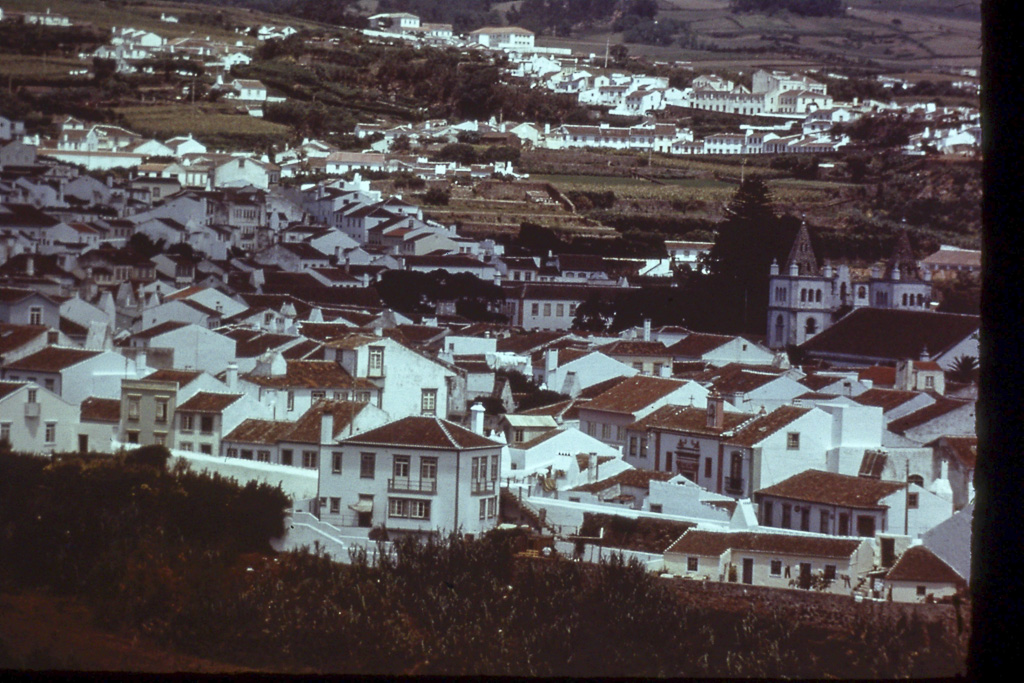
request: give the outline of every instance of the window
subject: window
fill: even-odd
[[[488,499],[487,500],[487,515],[488,519],[494,519],[497,515],[497,498],[493,497]]]
[[[799,450],[800,446],[800,434],[795,432],[787,433],[787,450]]]
[[[499,472],[499,455],[491,455],[491,468],[490,477],[492,481],[497,480]]]
[[[302,453],[302,468],[315,469],[318,467],[318,455],[317,451],[304,450]]]
[[[378,378],[384,376],[384,365],[383,361],[384,355],[384,347],[369,347],[368,376]]]
[[[636,457],[638,453],[638,447],[637,449],[638,442],[638,438],[635,436],[629,436],[629,455],[632,457]]]
[[[42,325],[42,307],[34,306],[29,308],[29,325]]]
[[[610,439],[611,433],[611,425],[607,424],[602,424],[601,429],[602,439]]]
[[[334,451],[332,454],[332,473],[336,474],[340,474],[342,471],[342,452]]]
[[[825,534],[829,533],[829,513],[827,510],[823,510],[820,512],[819,525],[819,533]]]
[[[10,435],[12,422],[5,422],[0,424],[0,441],[10,444]]]
[[[839,513],[838,534],[840,536],[849,536],[849,517],[848,513]]]
[[[194,425],[194,415],[187,413],[183,413],[185,414],[181,414],[180,421],[181,430],[184,431],[189,432],[193,431]]]
[[[287,391],[287,400],[286,411],[293,411],[295,408],[295,397],[293,391]]]
[[[426,415],[435,415],[436,413],[437,389],[421,389],[421,414]]]
[[[712,476],[712,458],[707,458],[704,462],[704,477],[709,480]]]
[[[293,451],[290,449],[281,449],[281,464],[291,466],[293,463]]]
[[[782,561],[776,559],[770,561],[770,575],[774,577],[778,577],[782,576]]]
[[[479,502],[479,520],[486,520],[487,506],[487,499],[482,498]]]
[[[934,377],[929,375],[925,377],[925,387],[929,389],[935,388],[934,387],[935,383],[934,382]]]
[[[163,446],[166,445],[167,439],[166,440],[167,434],[166,432],[154,432],[154,444]]]
[[[361,453],[360,470],[360,478],[374,479],[375,475],[375,454],[371,453]]]
[[[763,503],[761,523],[765,526],[772,526],[773,522],[773,503],[769,500],[765,500]]]
[[[434,481],[437,477],[437,457],[422,457],[420,461],[421,467],[420,476],[423,481]]]
[[[389,499],[388,516],[394,518],[430,519],[430,501],[409,499],[399,499],[394,498]]]
[[[650,511],[653,513],[662,513],[663,509],[663,505],[661,504],[653,504],[653,502],[650,506]]]
[[[200,429],[201,433],[206,434],[212,434],[214,427],[214,417],[211,415],[207,415],[205,414],[200,416]]]
[[[167,422],[168,414],[168,401],[165,399],[157,399],[156,404],[156,411],[155,422],[158,423],[163,424]]]
[[[559,318],[564,316],[564,304],[559,303],[561,304],[557,304],[556,309],[556,314]]]
[[[916,595],[921,597],[925,596],[927,591],[926,586],[922,585],[918,585],[917,587],[916,585]]]
[[[128,400],[128,419],[136,422],[139,418],[140,412],[140,396],[129,395]]]
[[[792,509],[790,504],[784,503],[782,505],[782,528],[791,528],[791,513]]]
[[[47,390],[51,391],[55,391],[55,380],[52,378],[44,378],[44,386]]]
[[[330,514],[340,514],[340,498],[336,497],[330,497]]]
[[[241,449],[241,459],[252,460],[253,458],[253,451],[250,449]]]
[[[544,317],[550,317],[551,315],[551,304],[546,302],[543,306],[543,313]]]
[[[324,391],[311,391],[311,401],[314,402],[324,399],[326,395]]]
[[[535,316],[539,316],[539,303],[533,303],[531,306],[531,315],[537,317]]]
[[[139,432],[133,430],[126,433],[128,443],[135,444],[139,443]],[[184,450],[192,451],[191,445],[190,443],[188,448],[182,448]]]
[[[393,477],[396,479],[403,478],[407,479],[409,477],[410,467],[410,460],[409,456],[401,456],[395,455],[393,461]]]
[[[924,480],[922,475],[916,474],[912,474],[907,477],[908,484],[915,484],[922,487],[924,486]]]
[[[917,509],[919,505],[919,494],[916,492],[912,492],[908,494],[907,501],[908,509]]]
[[[257,461],[261,462],[270,463],[271,454],[269,450],[257,450]]]
[[[56,440],[56,422],[46,422],[45,425],[45,443],[50,444],[54,443]]]
[[[824,578],[829,581],[834,581],[836,577],[836,572],[837,568],[836,565],[830,564],[826,564],[824,568]]]
[[[805,506],[801,508],[801,514],[800,529],[803,531],[810,531],[810,510],[809,506]]]
[[[226,453],[226,457],[237,458],[238,456],[238,449],[236,448],[227,448]]]
[[[194,450],[193,443],[191,442],[180,442],[180,449],[186,451],[190,452]],[[129,439],[129,443],[137,443],[138,436],[138,432],[128,432]],[[135,441],[132,440],[134,436]]]
[[[694,572],[698,571],[699,565],[699,558],[696,556],[687,556],[687,572]]]

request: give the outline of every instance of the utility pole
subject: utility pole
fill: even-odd
[[[904,535],[909,535],[909,527],[908,523],[909,519],[909,459],[905,461],[905,482],[906,484],[905,489],[904,524]]]
[[[610,35],[606,39],[606,51],[604,63],[604,68],[607,69],[608,65],[609,56],[610,48]]]

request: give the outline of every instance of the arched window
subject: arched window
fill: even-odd
[[[784,329],[784,320],[781,314],[776,317],[775,324],[776,340],[781,343],[783,341]]]
[[[861,299],[865,299],[867,295],[867,292],[866,287],[862,286],[858,288],[858,298]]]
[[[816,290],[815,299],[816,302],[821,302],[822,300],[822,290],[818,289],[820,290]]]
[[[805,289],[801,289],[801,302],[806,302],[807,298],[807,290]]]
[[[923,294],[918,294],[917,297],[917,304],[919,307],[923,307],[925,302],[924,301],[925,298]]]
[[[813,318],[807,318],[805,325],[805,330],[806,334],[810,335],[816,333],[817,329],[816,320]]]
[[[843,302],[845,302],[847,295],[847,287],[845,282],[840,284],[840,297]]]
[[[907,307],[908,303],[908,297],[907,293],[903,293],[902,298],[902,305]]]
[[[907,479],[908,483],[913,484],[924,487],[924,480],[922,476],[917,474],[910,474]]]

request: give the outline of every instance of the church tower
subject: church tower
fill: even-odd
[[[849,291],[849,283],[840,283],[840,273],[829,264],[819,269],[805,222],[800,228],[792,247],[784,271],[773,261],[770,273],[767,339],[769,348],[782,349],[791,344],[801,344],[830,325],[835,311],[841,306]]]
[[[887,262],[884,270],[874,270],[870,284],[870,307],[910,310],[927,310],[932,297],[931,274],[926,271],[922,272],[913,253],[907,230],[902,230],[899,236],[892,255]]]

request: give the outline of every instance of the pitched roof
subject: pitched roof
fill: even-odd
[[[542,331],[538,332],[528,332],[516,334],[497,340],[495,349],[502,352],[525,353],[550,344],[559,339],[568,336],[567,332]]]
[[[924,546],[912,546],[903,553],[884,578],[889,581],[913,581],[920,582],[953,583],[961,586],[966,584],[965,580],[949,565]]]
[[[4,354],[12,350],[17,349],[32,341],[47,332],[49,328],[39,325],[21,325],[5,323],[0,323],[0,355]]]
[[[489,448],[499,448],[499,444],[449,421],[437,418],[418,416],[410,416],[344,440],[345,444],[361,444],[383,446],[396,446],[458,450]]]
[[[863,405],[881,407],[885,413],[919,396],[918,392],[888,389],[880,389],[872,388],[853,398],[854,401]]]
[[[810,412],[810,408],[801,407],[790,405],[783,405],[771,412],[760,416],[756,419],[745,424],[734,434],[728,437],[727,443],[735,445],[752,446],[760,442],[793,422],[797,419]]]
[[[973,469],[976,467],[978,442],[978,436],[952,436],[946,435],[925,445],[932,447],[938,447],[941,443],[945,451],[952,453],[965,467]]]
[[[600,346],[596,350],[608,356],[612,357],[617,355],[630,356],[668,356],[666,347],[662,342],[658,341],[618,340],[614,342]]]
[[[617,485],[648,489],[652,480],[667,481],[677,475],[669,472],[657,471],[642,469],[626,469],[608,478],[576,487],[572,490],[596,493]]]
[[[354,378],[338,362],[322,360],[286,360],[286,373],[282,375],[264,375],[249,373],[242,376],[244,380],[261,386],[282,388],[286,387],[323,388],[376,387],[371,381]]]
[[[795,500],[854,508],[875,509],[882,509],[881,500],[887,496],[904,488],[907,484],[821,471],[811,469],[797,474],[776,484],[755,492],[759,496],[771,496]]]
[[[693,359],[700,359],[707,353],[722,346],[732,340],[733,336],[698,333],[692,333],[668,347],[668,352],[676,358]]]
[[[904,435],[908,431],[929,422],[966,405],[971,402],[952,399],[940,396],[936,398],[934,403],[888,423],[887,429],[896,434]]]
[[[861,358],[892,359],[919,358],[924,348],[933,357],[941,354],[980,329],[980,316],[892,309],[859,308],[802,344],[801,349],[816,355],[837,355]]]
[[[82,349],[51,346],[5,365],[8,370],[47,372],[58,372],[93,357],[98,356],[102,352]]]
[[[367,407],[367,403],[340,400],[319,400],[293,423],[293,429],[286,434],[282,439],[290,442],[309,443],[319,443],[322,415],[327,414],[333,415],[333,439],[342,434],[360,412]]]
[[[759,552],[833,558],[848,558],[861,546],[862,540],[837,537],[751,532],[722,532],[690,529],[664,552],[667,553],[709,556],[719,556],[729,549],[752,552]]]
[[[682,381],[644,376],[635,376],[625,380],[604,392],[596,396],[585,406],[590,409],[612,412],[631,414],[672,393],[685,385]]]
[[[242,394],[227,394],[207,392],[199,392],[177,407],[177,411],[182,412],[208,412],[213,413],[220,412],[242,397]]]
[[[80,408],[80,420],[84,422],[99,422],[118,423],[120,420],[120,400],[94,397],[89,397],[82,402]]]
[[[723,430],[707,426],[708,410],[689,406],[665,405],[628,427],[632,430],[656,429],[692,433],[715,435],[734,429],[743,422],[751,419],[751,415],[743,413],[725,413]]]
[[[274,444],[294,428],[294,422],[266,420],[250,418],[245,420],[229,433],[223,437],[223,441],[266,444]]]
[[[192,324],[187,322],[170,320],[145,329],[131,336],[137,339],[151,339],[162,334],[182,328]]]
[[[172,369],[160,369],[145,377],[146,380],[165,381],[172,381],[177,383],[179,387],[184,387],[199,377],[203,373],[199,371],[191,371]]]
[[[12,393],[18,389],[27,385],[27,382],[22,382],[0,381],[0,399]]]
[[[713,368],[697,376],[695,380],[702,383],[709,383],[720,392],[726,394],[749,392],[782,377],[783,371],[765,367],[750,368],[736,363],[731,363],[719,368]]]

